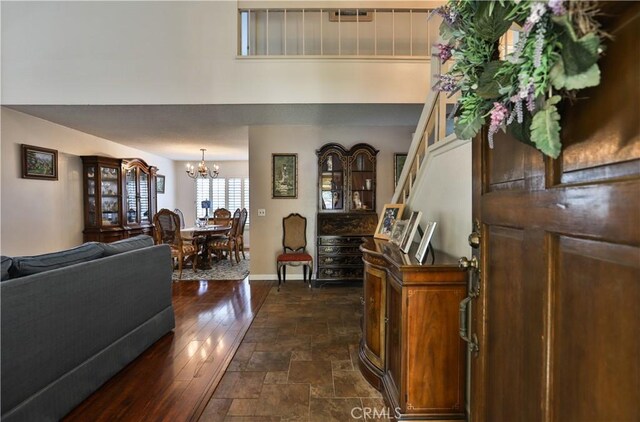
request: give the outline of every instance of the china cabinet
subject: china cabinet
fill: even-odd
[[[316,247],[317,274],[316,286],[329,281],[362,280],[363,272],[362,254],[359,249],[362,239],[373,236],[378,220],[375,212],[376,202],[376,158],[378,151],[370,145],[361,143],[347,149],[336,143],[329,143],[317,150],[318,162],[318,203]]]
[[[83,177],[85,228],[83,232],[85,241],[94,241],[109,242],[141,234],[153,235],[152,218],[157,209],[156,186],[156,168],[149,165],[140,159],[123,159],[95,156],[83,156]]]
[[[359,366],[363,375],[373,386],[382,391],[391,408],[397,409],[397,420],[460,420],[465,418],[464,403],[465,345],[458,335],[459,302],[466,297],[466,273],[459,268],[455,259],[438,252],[434,265],[420,265],[412,254],[403,254],[396,245],[384,240],[370,239],[359,247],[363,253],[365,266],[363,296],[360,301],[363,307],[362,334],[359,350]]]

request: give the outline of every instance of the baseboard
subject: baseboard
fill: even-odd
[[[249,280],[258,280],[265,281],[278,280],[277,274],[256,274],[250,273],[249,276]],[[304,275],[302,274],[293,274],[289,275],[289,273],[286,277],[287,280],[304,280]]]

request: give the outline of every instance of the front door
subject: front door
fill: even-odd
[[[608,22],[607,29],[614,37],[601,60],[602,80],[599,87],[581,93],[577,104],[565,106],[562,115],[564,153],[556,160],[545,159],[538,151],[507,137],[496,137],[495,149],[488,149],[485,135],[474,140],[474,217],[480,220],[481,246],[478,251],[481,273],[479,297],[473,302],[471,332],[476,335],[479,349],[471,355],[471,420],[491,422],[508,421],[638,421],[640,404],[640,62],[637,57],[640,31],[640,3],[630,2]]]

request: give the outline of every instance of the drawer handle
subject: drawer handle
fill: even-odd
[[[328,257],[324,259],[325,263],[331,263],[333,262],[333,258],[329,257]]]
[[[335,248],[331,247],[326,247],[325,250],[325,252],[335,252]]]

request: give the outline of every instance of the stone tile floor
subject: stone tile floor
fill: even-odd
[[[200,419],[203,422],[233,421],[270,422],[298,421],[339,422],[365,420],[363,413],[364,408],[377,409],[378,415],[385,407],[381,394],[362,377],[357,365],[357,353],[360,336],[361,303],[362,287],[327,286],[311,290],[300,281],[288,281],[279,292],[273,287],[258,313]],[[384,418],[366,418],[366,420],[389,420]]]

